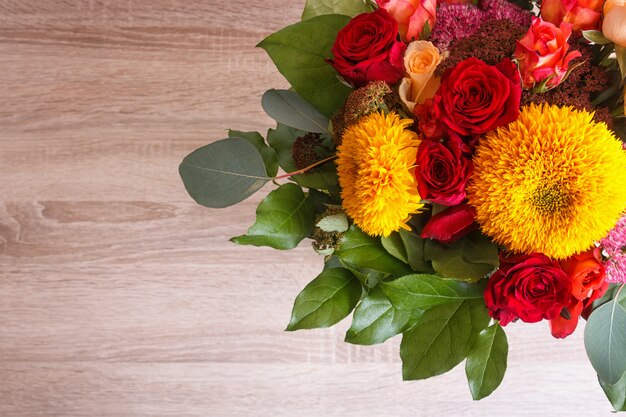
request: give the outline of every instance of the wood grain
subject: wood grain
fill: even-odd
[[[553,340],[546,325],[511,325],[509,330],[510,346],[509,371],[500,390],[480,404],[471,402],[462,367],[434,380],[402,383],[397,338],[377,347],[360,347],[343,343],[347,321],[332,329],[290,333],[284,331],[295,294],[320,270],[321,261],[306,244],[289,253],[231,245],[227,238],[245,231],[254,220],[254,209],[268,189],[232,209],[221,211],[199,208],[186,196],[176,169],[184,154],[225,135],[225,128],[265,131],[272,123],[261,111],[260,96],[267,88],[287,86],[266,56],[253,46],[270,33],[297,20],[303,3],[271,0],[258,4],[237,0],[1,0],[0,5],[0,381],[0,416],[443,416],[608,415],[610,408],[585,357],[581,330],[566,341]]]

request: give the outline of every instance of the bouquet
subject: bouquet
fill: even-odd
[[[256,220],[245,235],[232,238],[233,243],[290,250],[307,238],[324,261],[324,269],[296,297],[288,330],[330,327],[352,314],[352,323],[344,339],[349,343],[372,346],[400,334],[404,380],[426,379],[446,372],[463,362],[473,399],[488,397],[500,384],[505,374],[508,350],[505,328],[514,322],[547,322],[552,336],[565,339],[585,320],[584,345],[601,385],[615,410],[626,410],[626,155],[623,81],[626,74],[626,6],[617,0],[544,0],[540,6],[529,0],[411,0],[343,1],[307,0],[301,21],[268,36],[260,44],[293,88],[266,91],[261,106],[278,124],[266,134],[229,130],[229,136],[190,153],[180,165],[180,174],[188,192],[197,203],[215,209],[237,204],[270,182],[276,187],[257,207]]]

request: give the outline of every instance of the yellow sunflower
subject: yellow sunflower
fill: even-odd
[[[411,215],[423,206],[415,183],[414,168],[419,141],[416,133],[405,129],[413,122],[408,119],[402,119],[395,113],[385,114],[376,112],[360,119],[358,123],[350,126],[344,131],[341,144],[338,149],[338,173],[344,210],[365,233],[375,236],[386,236],[402,228],[410,229],[406,224]]]
[[[546,105],[524,107],[518,120],[487,135],[480,142],[474,158],[475,170],[467,190],[470,204],[476,208],[478,221],[484,233],[513,251],[524,253],[541,252],[552,258],[562,259],[590,248],[594,242],[603,238],[614,225],[626,208],[626,155],[619,140],[610,132],[605,124],[593,122],[591,113]]]

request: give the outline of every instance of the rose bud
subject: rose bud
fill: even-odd
[[[430,238],[444,244],[449,244],[453,243],[470,232],[478,228],[478,224],[474,222],[475,214],[475,209],[467,204],[461,205],[449,208],[431,217],[421,232],[421,237],[425,239]]]
[[[370,81],[384,81],[391,85],[397,83],[404,75],[403,55],[407,45],[397,40],[398,24],[383,8],[371,13],[363,13],[353,18],[338,34],[331,51],[334,58],[328,61],[343,78],[354,86],[359,87],[363,86]]]
[[[417,151],[415,174],[419,193],[421,197],[434,203],[449,206],[459,205],[466,197],[466,185],[473,171],[473,164],[471,160],[471,148],[456,134],[449,132],[449,138],[443,142],[430,140],[422,140]]]
[[[432,98],[435,94],[441,82],[439,77],[434,77],[434,72],[437,67],[444,57],[432,43],[427,41],[414,41],[409,44],[405,53],[404,62],[407,77],[403,78],[399,88],[399,96],[408,111],[412,113],[416,104],[421,104],[427,99]]]
[[[563,22],[570,23],[574,33],[579,33],[584,30],[599,30],[601,21],[602,13],[603,0],[542,0],[541,5],[541,18],[546,21],[558,26]]]
[[[557,262],[542,254],[536,253],[529,255],[520,255],[508,257],[501,257],[501,267],[489,279],[485,293],[485,302],[491,317],[499,321],[503,327],[518,318],[527,323],[533,323],[546,319],[550,320],[556,318],[569,303],[571,298],[571,280]]]
[[[534,17],[531,27],[523,38],[517,42],[514,57],[518,60],[524,88],[531,88],[537,83],[545,81],[548,89],[553,88],[560,84],[567,74],[569,65],[572,60],[583,55],[578,51],[568,51],[570,46],[567,41],[571,35],[572,25],[563,21],[558,28],[553,24]]]
[[[435,23],[436,16],[437,0],[376,0],[379,7],[387,10],[392,17],[398,22],[400,35],[403,41],[408,42],[420,39],[423,32],[426,27],[432,29]]]
[[[432,99],[426,99],[423,104],[416,104],[414,108],[413,113],[418,123],[419,130],[425,139],[437,140],[443,137],[444,131],[444,127],[436,116]]]
[[[514,63],[507,59],[495,66],[489,65],[482,61],[473,57],[462,61],[444,74],[441,85],[433,99],[436,117],[451,130],[462,136],[480,135],[516,120],[519,116],[521,95],[520,76]]]
[[[569,304],[565,307],[568,317],[564,317],[564,312],[549,321],[552,336],[556,338],[564,338],[572,334],[575,330],[579,321],[580,315],[583,309],[583,303],[575,298],[572,297]]]

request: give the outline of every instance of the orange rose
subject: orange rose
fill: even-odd
[[[591,296],[593,291],[601,288],[604,284],[605,270],[601,260],[600,250],[597,248],[571,257],[561,262],[561,268],[572,278],[572,296],[581,301]]]
[[[437,0],[376,0],[379,7],[386,9],[389,14],[398,22],[400,35],[403,41],[408,42],[419,39],[427,25],[431,30],[435,24],[436,14]]]
[[[399,94],[402,101],[409,111],[412,113],[415,105],[423,103],[425,100],[434,96],[441,83],[440,77],[433,76],[435,70],[444,57],[434,45],[428,41],[414,41],[408,45],[407,49],[404,56],[404,64],[407,77],[402,80],[399,89]]]
[[[546,84],[549,89],[555,87],[563,80],[567,73],[570,61],[582,55],[579,51],[569,51],[570,46],[568,40],[571,34],[571,24],[562,21],[559,27],[533,16],[531,27],[521,40],[517,41],[514,57],[518,60],[524,88],[532,88],[534,84],[547,80]]]
[[[572,24],[572,31],[579,34],[582,30],[600,30],[601,25],[602,11],[604,0],[543,0],[541,7],[541,18],[558,26],[562,22],[566,22]]]
[[[572,288],[570,301],[566,308],[570,317],[564,317],[561,315],[552,319],[550,325],[552,335],[557,338],[563,338],[573,333],[577,326],[581,314],[584,308],[591,304],[594,300],[603,295],[607,288],[605,280],[605,269],[601,261],[601,255],[599,247],[571,257],[560,262],[561,268],[572,279]]]

